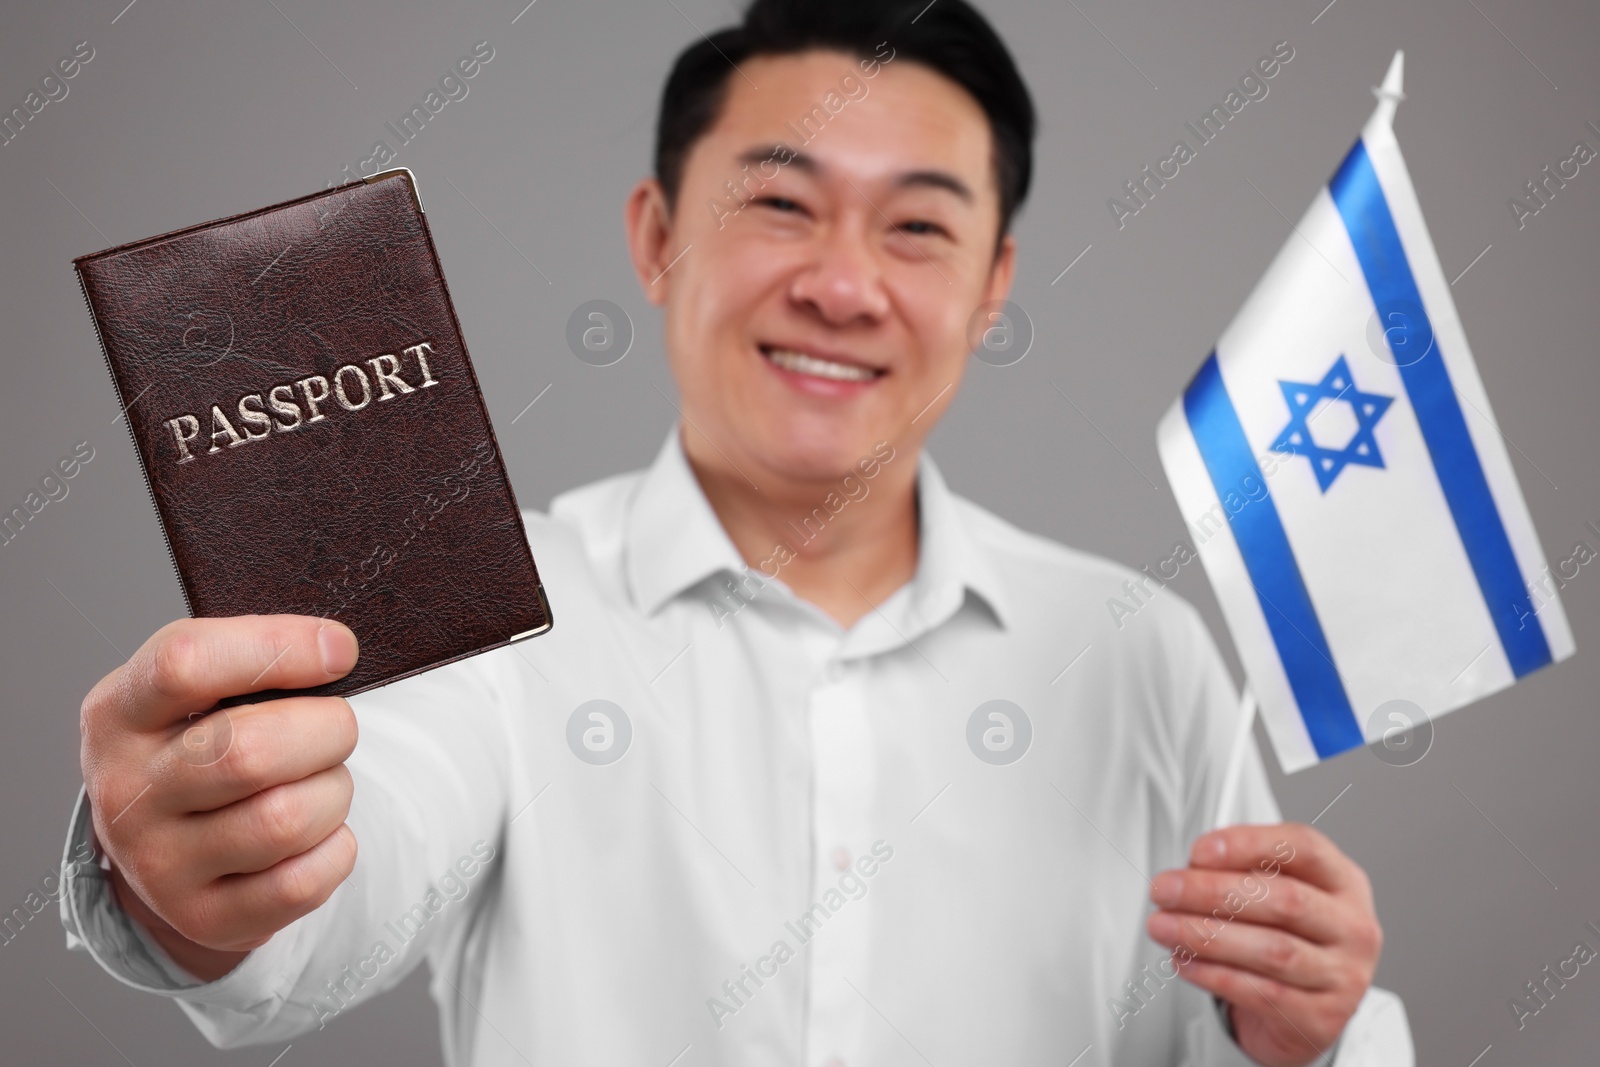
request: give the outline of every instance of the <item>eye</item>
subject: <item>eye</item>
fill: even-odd
[[[948,231],[937,224],[926,220],[911,220],[900,224],[895,228],[909,235],[939,235],[948,236]]]
[[[756,199],[756,203],[781,212],[799,212],[803,210],[799,203],[790,199],[779,197],[765,197]]]

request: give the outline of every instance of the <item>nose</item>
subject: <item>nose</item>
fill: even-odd
[[[882,265],[869,244],[868,229],[860,217],[836,219],[817,239],[812,259],[795,277],[790,287],[790,299],[827,325],[837,328],[879,322],[890,312],[890,299],[884,284]]]

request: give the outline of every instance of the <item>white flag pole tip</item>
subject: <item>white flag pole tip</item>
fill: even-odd
[[[1372,88],[1373,94],[1380,100],[1373,120],[1386,124],[1391,124],[1398,103],[1406,98],[1403,89],[1404,63],[1404,50],[1396,50],[1390,65],[1381,85]]]

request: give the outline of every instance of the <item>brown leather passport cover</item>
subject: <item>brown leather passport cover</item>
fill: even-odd
[[[191,613],[198,617],[290,613],[335,618],[350,626],[360,641],[360,661],[346,678],[299,693],[349,695],[549,629],[550,613],[410,172],[399,169],[263,209],[109,249],[74,261]],[[221,702],[225,706],[285,694],[275,690]]]

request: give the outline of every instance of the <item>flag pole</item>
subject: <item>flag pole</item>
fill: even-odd
[[[1257,705],[1253,692],[1246,683],[1244,688],[1234,734],[1220,785],[1217,803],[1209,826],[1214,829],[1227,825],[1237,796],[1246,748],[1250,743]]]
[[[1403,90],[1404,74],[1404,50],[1397,50],[1394,55],[1381,85],[1372,88],[1373,94],[1378,98],[1379,104],[1376,112],[1371,121],[1390,126],[1399,102],[1407,98]]]

